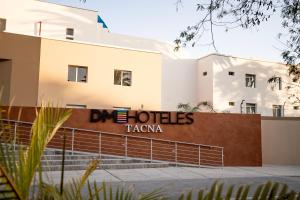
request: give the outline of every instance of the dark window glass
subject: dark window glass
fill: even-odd
[[[256,112],[256,104],[250,103],[246,103],[246,113],[249,114],[255,114]]]
[[[121,85],[121,81],[122,71],[120,70],[115,70],[114,73],[114,84],[117,85]]]
[[[69,66],[68,69],[68,81],[79,82],[87,82],[88,67],[87,69],[87,67],[77,66]]]
[[[227,73],[231,76],[234,76],[235,73],[231,71],[230,71]]]
[[[273,105],[273,116],[276,117],[281,117],[282,115],[282,105]]]
[[[203,76],[206,76],[207,74],[207,72],[203,72]]]
[[[255,88],[256,86],[256,75],[252,74],[246,74],[245,81],[246,79],[246,87]]]
[[[6,19],[2,18],[0,18],[0,32],[2,32],[6,30]]]
[[[77,82],[87,82],[87,68],[85,67],[78,67],[77,70],[78,68]]]
[[[74,81],[75,83],[76,79],[76,67],[70,66],[68,68],[68,81]]]

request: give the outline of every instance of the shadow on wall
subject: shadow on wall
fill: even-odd
[[[240,104],[242,100],[245,100],[243,107],[243,113],[247,112],[246,111],[246,103],[253,103],[257,104],[257,113],[272,115],[272,105],[282,105],[286,99],[281,95],[285,93],[284,89],[280,92],[272,91],[270,86],[267,82],[268,79],[275,75],[273,70],[268,70],[267,67],[273,67],[271,66],[264,65],[256,61],[246,60],[248,61],[239,62],[233,58],[227,57],[223,57],[219,56],[215,59],[213,61],[215,73],[214,86],[214,105],[216,110],[224,112],[240,112]],[[256,74],[256,84],[255,88],[246,87],[245,74]],[[235,76],[229,76],[228,72],[233,71]],[[229,102],[235,102],[235,105],[231,107],[229,106]],[[220,109],[228,107],[226,110],[220,110]],[[272,65],[271,63],[268,65]]]

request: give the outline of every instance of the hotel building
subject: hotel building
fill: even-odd
[[[2,100],[5,105],[10,104],[18,106],[35,106],[40,105],[42,101],[49,101],[63,106],[89,108],[119,108],[175,111],[179,103],[188,103],[195,105],[200,102],[209,102],[217,112],[246,113],[259,113],[265,116],[300,116],[300,105],[294,103],[294,99],[289,97],[293,94],[300,94],[300,87],[287,90],[288,86],[297,84],[290,81],[284,64],[217,54],[213,54],[197,59],[189,59],[184,51],[174,53],[172,44],[141,38],[111,33],[98,22],[99,13],[95,11],[65,6],[34,0],[3,0],[0,9],[0,83],[4,90]],[[277,77],[277,84],[269,84],[267,80],[273,76]]]

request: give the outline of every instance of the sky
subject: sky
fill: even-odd
[[[61,4],[90,9],[99,11],[100,15],[107,25],[111,32],[116,33],[129,35],[148,38],[164,41],[173,42],[188,25],[194,25],[199,19],[199,14],[196,10],[196,4],[197,0],[182,0],[183,4],[176,10],[176,0],[86,0],[85,4],[78,0],[48,0],[46,1]],[[280,15],[276,13],[267,23],[263,23],[259,28],[253,28],[249,30],[241,29],[235,29],[227,32],[222,28],[218,28],[214,30],[217,49],[219,53],[229,55],[273,61],[282,61],[281,54],[282,45],[277,37],[277,33],[282,32]],[[198,58],[215,52],[212,46],[204,45],[210,42],[207,34],[194,48],[185,48],[193,58]]]

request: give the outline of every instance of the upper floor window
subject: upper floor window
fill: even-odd
[[[249,114],[255,114],[256,112],[256,104],[252,103],[246,103],[246,113]]]
[[[69,65],[68,70],[68,81],[77,82],[87,82],[87,75],[88,71],[87,67],[79,66],[77,66]]]
[[[0,32],[2,32],[6,30],[6,19],[2,18],[0,18]]]
[[[205,72],[207,71],[203,72],[203,76],[207,76],[207,72]]]
[[[229,71],[228,74],[230,76],[234,76],[235,72],[231,71]]]
[[[235,106],[235,102],[229,102],[229,106]]]
[[[293,106],[294,111],[295,110],[299,110],[299,106]]]
[[[281,77],[275,77],[275,84],[274,82],[275,86],[274,84],[275,87],[273,88],[280,90],[282,90],[282,82]]]
[[[282,115],[282,110],[283,106],[281,105],[273,105],[273,116],[276,117],[281,117]]]
[[[69,40],[74,40],[74,29],[72,28],[67,28],[66,31],[66,39]]]
[[[131,71],[121,70],[114,70],[114,83],[115,85],[130,86],[132,85],[132,73]]]
[[[256,86],[256,75],[252,74],[246,74],[245,79],[246,83],[246,87],[255,88]]]

